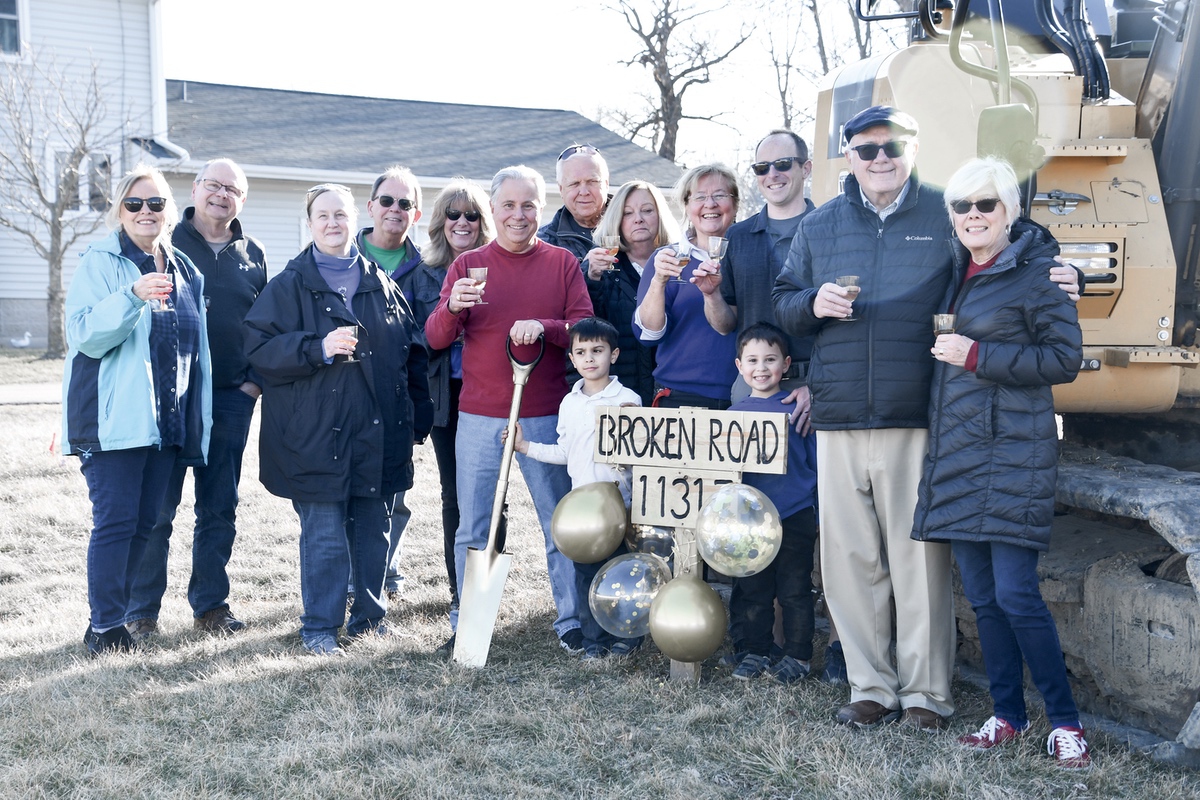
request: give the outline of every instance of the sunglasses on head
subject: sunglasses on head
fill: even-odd
[[[794,163],[801,160],[797,157],[786,157],[769,162],[768,161],[751,163],[751,169],[755,175],[760,176],[767,175],[772,165],[779,172],[786,172],[792,169]]]
[[[564,160],[578,153],[593,155],[599,155],[599,149],[590,144],[576,144],[567,148],[559,154],[557,161]]]
[[[143,198],[133,197],[128,197],[122,200],[122,204],[125,209],[131,213],[138,213],[142,208],[144,203],[151,211],[156,213],[164,211],[167,202],[166,198],[160,197]]]
[[[481,216],[480,212],[472,210],[464,211],[453,209],[447,209],[445,213],[447,218],[451,221],[456,221],[463,217],[469,222],[474,223],[480,220]]]
[[[389,208],[394,204],[404,211],[410,211],[415,207],[415,203],[407,198],[395,198],[387,194],[377,196],[376,199],[384,208]]]
[[[906,148],[907,142],[902,140],[894,140],[883,144],[869,143],[848,148],[857,152],[860,158],[866,161],[874,161],[881,149],[888,158],[897,158],[904,154]]]
[[[955,214],[962,215],[969,213],[973,205],[980,213],[987,214],[993,212],[1001,201],[996,198],[986,198],[973,201],[967,200],[961,200],[950,203],[950,206]]]

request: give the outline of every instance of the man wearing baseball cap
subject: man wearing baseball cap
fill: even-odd
[[[956,636],[952,606],[949,545],[914,541],[910,536],[927,441],[927,411],[934,360],[929,357],[931,315],[938,311],[951,275],[950,223],[941,192],[918,181],[913,168],[919,146],[917,120],[891,106],[873,106],[852,117],[843,127],[849,171],[842,194],[803,218],[772,295],[777,321],[790,335],[815,335],[808,380],[812,396],[811,421],[817,432],[821,559],[828,608],[842,640],[852,697],[836,716],[844,724],[867,727],[897,720],[922,731],[940,730],[954,710],[950,688]],[[1070,294],[1079,291],[1075,270],[1058,266],[1050,274]],[[893,599],[895,606],[895,667],[891,655]],[[857,276],[858,292],[843,286],[846,276]]]

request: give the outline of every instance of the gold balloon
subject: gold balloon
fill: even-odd
[[[747,577],[762,571],[775,559],[782,542],[782,525],[778,510],[769,498],[759,490],[744,484],[728,484],[721,487],[711,495],[700,510],[696,523],[696,543],[699,554],[710,567],[725,575],[736,577]]]
[[[588,564],[599,562],[612,555],[624,538],[627,525],[627,511],[620,491],[614,482],[596,482],[573,489],[560,500],[552,516],[551,527],[552,538],[559,551],[574,562]]]
[[[660,650],[671,659],[683,662],[699,662],[711,656],[721,645],[727,628],[728,620],[724,606],[717,592],[696,576],[684,575],[676,578],[660,589],[651,606],[649,627],[652,638]]]

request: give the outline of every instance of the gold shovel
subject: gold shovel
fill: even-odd
[[[500,470],[492,510],[488,539],[485,549],[469,548],[466,559],[453,657],[456,662],[467,666],[482,667],[486,662],[504,587],[512,562],[512,554],[497,552],[496,539],[507,492],[517,424],[523,392],[530,375],[543,356],[545,347],[544,337],[539,337],[540,350],[532,362],[522,363],[512,353],[510,340],[506,340],[506,350],[513,369],[514,388]]]

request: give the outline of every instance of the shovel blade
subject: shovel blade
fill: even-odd
[[[485,550],[469,549],[467,555],[453,657],[456,662],[465,666],[482,667],[486,662],[505,585],[512,562],[512,555],[505,553],[494,554]]]

